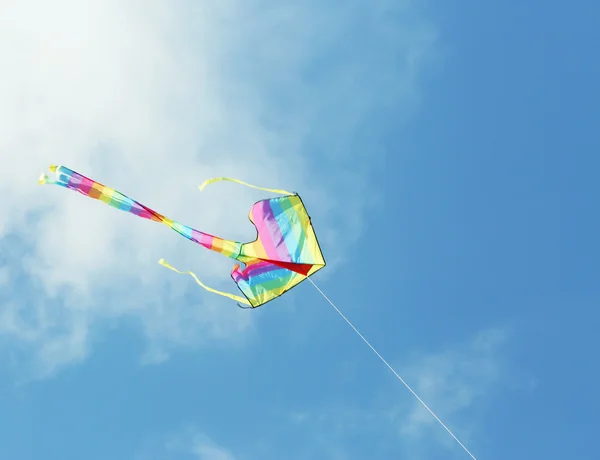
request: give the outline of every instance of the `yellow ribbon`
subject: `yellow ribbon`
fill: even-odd
[[[259,187],[234,178],[222,177],[215,177],[207,180],[198,187],[201,191],[208,185],[221,181],[228,181],[233,182],[250,187],[256,189],[269,192],[276,193],[284,195],[294,195],[294,193],[283,190],[278,189],[274,189]]]
[[[189,271],[184,272],[177,269],[167,263],[164,259],[160,259],[159,264],[177,273],[185,275],[186,274],[192,276],[197,283],[202,287],[208,291],[234,300],[245,304],[247,305],[251,305],[248,300],[239,296],[228,293],[221,291],[216,290],[207,286],[199,280],[197,276],[193,272]]]

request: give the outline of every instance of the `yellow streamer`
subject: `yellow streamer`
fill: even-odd
[[[193,272],[189,271],[184,272],[177,269],[167,263],[164,259],[160,259],[159,264],[177,273],[182,274],[186,274],[192,276],[197,283],[202,287],[208,291],[234,300],[238,302],[243,303],[247,305],[251,305],[248,300],[239,296],[221,291],[216,290],[207,286],[199,280]]]
[[[233,182],[250,187],[256,189],[269,192],[276,193],[284,195],[294,195],[294,193],[283,190],[266,188],[256,186],[237,179],[225,177],[215,177],[207,180],[198,187],[201,191],[208,185],[221,181],[228,181]]]
[[[50,183],[54,183],[57,181],[53,178],[50,178],[46,173],[42,173],[39,178],[38,181],[38,185],[42,185]],[[56,173],[57,169],[61,166],[54,165],[50,165],[49,167],[49,171],[53,173]]]

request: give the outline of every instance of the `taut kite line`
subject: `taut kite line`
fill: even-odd
[[[216,290],[203,284],[194,273],[178,271],[162,259],[158,263],[178,273],[191,275],[199,285],[211,292],[227,297],[254,308],[258,307],[282,295],[307,278],[323,297],[430,413],[473,460],[474,456],[379,353],[309,277],[326,265],[309,216],[298,194],[275,189],[257,187],[236,179],[220,177],[207,180],[200,187],[201,191],[208,184],[223,180],[230,181],[284,196],[259,201],[254,204],[248,216],[257,229],[257,238],[254,242],[242,243],[217,237],[192,228],[170,219],[117,191],[92,180],[66,167],[51,165],[49,169],[56,175],[51,179],[46,173],[40,176],[38,184],[53,184],[70,189],[119,209],[149,220],[163,223],[193,242],[245,264],[242,270],[237,263],[230,274],[245,298]]]

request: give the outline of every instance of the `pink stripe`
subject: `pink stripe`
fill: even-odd
[[[214,236],[195,230],[193,230],[192,233],[192,240],[196,242],[209,249],[212,249],[213,239],[214,241]]]
[[[253,218],[255,224],[257,228],[259,239],[268,257],[274,260],[279,260],[279,256],[276,248],[272,242],[269,237],[269,232],[265,225],[265,221],[259,213],[261,211],[259,206],[254,206],[252,210]]]
[[[146,209],[142,208],[134,208],[132,207],[130,211],[131,213],[143,218],[151,220],[150,219],[152,218],[152,214],[147,211]]]
[[[89,194],[90,191],[94,183],[95,182],[90,179],[86,178],[80,175],[81,181],[79,188],[87,194]]]

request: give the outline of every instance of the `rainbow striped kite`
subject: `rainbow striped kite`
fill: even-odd
[[[53,165],[48,169],[56,175],[53,179],[42,173],[38,182],[42,184],[54,184],[70,189],[119,209],[149,220],[163,223],[190,240],[206,248],[220,253],[245,265],[243,269],[237,263],[230,274],[245,298],[213,289],[203,284],[194,273],[178,271],[162,259],[158,263],[178,273],[191,275],[199,285],[211,292],[231,298],[252,308],[258,307],[280,296],[322,268],[326,265],[309,216],[300,198],[297,194],[280,190],[257,187],[235,179],[221,177],[208,180],[200,186],[200,191],[208,184],[223,180],[231,181],[262,190],[280,194],[285,196],[258,201],[254,204],[248,216],[257,229],[257,237],[255,241],[244,243],[223,239],[191,228],[170,219],[113,189],[107,187],[65,167]]]

